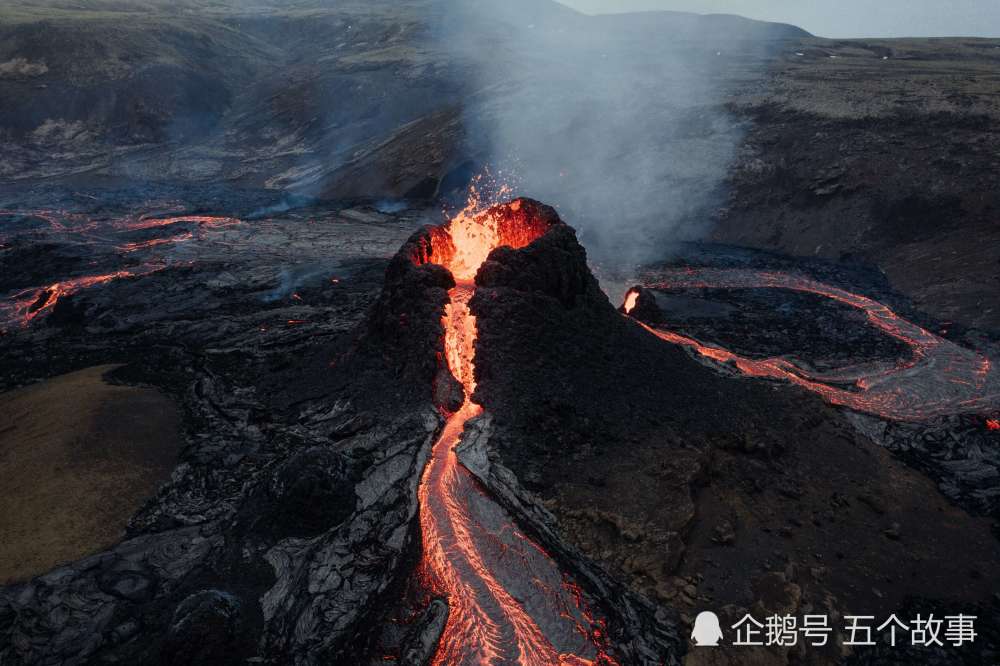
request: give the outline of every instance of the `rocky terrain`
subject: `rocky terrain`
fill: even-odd
[[[731,173],[731,199],[711,237],[719,240],[800,255],[859,260],[880,266],[895,288],[908,295],[922,309],[949,323],[985,330],[1000,328],[997,296],[1000,292],[1000,245],[996,218],[1000,203],[991,182],[997,172],[997,120],[1000,116],[1000,103],[996,97],[1000,41],[981,39],[924,40],[808,41],[789,44],[771,66],[766,87],[733,98],[733,110],[751,120],[751,127]]]
[[[336,632],[309,632],[311,647],[298,643],[286,626],[319,611],[312,604],[339,604],[351,628],[371,609],[370,595],[382,595],[413,543],[407,529],[390,536],[399,517],[416,515],[412,495],[363,490],[366,482],[408,460],[413,475],[438,421],[434,410],[409,402],[396,413],[402,420],[375,418],[361,406],[392,399],[391,391],[375,392],[355,380],[350,385],[368,396],[354,404],[330,365],[350,344],[350,333],[379,289],[385,263],[417,223],[411,216],[388,218],[373,210],[327,209],[211,230],[209,221],[179,221],[123,234],[168,241],[132,252],[155,254],[159,270],[140,278],[123,277],[97,289],[66,295],[30,323],[8,322],[3,354],[5,386],[105,362],[124,365],[112,375],[116,382],[153,384],[172,397],[183,412],[186,444],[169,480],[126,524],[119,524],[116,544],[3,593],[3,660],[15,663],[80,663],[90,660],[204,663],[239,660],[258,653],[257,639],[272,645],[266,651],[309,660],[350,649],[352,662],[366,648]],[[8,281],[33,280],[39,271],[59,271],[73,253],[96,270],[114,270],[137,261],[115,241],[83,243],[79,234],[56,229],[46,256],[55,263],[4,273]],[[367,542],[366,566],[380,565],[387,574],[365,586],[355,579],[345,600],[335,578],[346,575],[359,552],[336,544],[348,533]],[[293,595],[320,550],[340,562],[326,571],[332,586],[321,603]],[[99,237],[122,236],[108,195],[85,211],[87,220],[100,220]],[[263,205],[247,193],[233,200],[243,207]],[[7,247],[31,243],[32,231],[23,239],[6,237]],[[275,628],[274,636],[261,638],[265,621]],[[79,492],[101,494],[102,487],[84,485]],[[405,382],[396,382],[401,395],[413,394]],[[121,192],[117,204],[128,206],[129,192]],[[270,550],[279,541],[290,546],[292,550]],[[368,365],[378,383],[378,361]],[[339,538],[329,531],[335,524],[344,530]],[[192,238],[181,235],[175,225],[192,231]],[[271,566],[285,572],[280,584]],[[261,596],[271,588],[265,610]]]
[[[588,633],[605,663],[767,664],[992,663],[998,655],[1000,430],[994,393],[1000,260],[995,187],[998,40],[824,40],[790,26],[670,13],[588,18],[551,2],[284,2],[8,2],[0,11],[0,474],[33,493],[0,527],[0,663],[428,663],[453,611],[423,570],[418,490],[421,474],[462,391],[444,366],[442,319],[454,281],[428,240],[474,186],[486,200],[530,193],[558,206],[561,222],[526,247],[494,250],[477,275],[470,308],[478,323],[474,397],[487,413],[470,423],[457,455],[473,484],[547,555],[595,620]],[[975,614],[981,639],[960,650],[804,649],[687,651],[692,615],[708,607],[730,624],[746,613]],[[762,363],[776,359],[843,390],[854,371],[876,368],[872,389],[903,373],[899,388],[943,397],[925,419],[848,406],[775,375],[764,379],[667,339],[673,334]],[[887,335],[859,308],[814,293],[762,287],[692,286],[675,277],[705,270],[792,274],[875,300],[960,362],[935,365],[905,334]],[[520,600],[532,590],[508,564],[503,574]],[[617,307],[635,284],[645,285],[633,310]],[[966,359],[993,359],[962,375]],[[71,491],[79,521],[64,511]],[[960,380],[946,391],[932,380]]]
[[[997,544],[991,531],[997,512],[994,480],[996,476],[995,444],[981,417],[965,416],[909,427],[885,439],[864,425],[866,417],[837,411],[793,388],[709,376],[678,347],[666,345],[615,316],[605,297],[582,275],[560,269],[558,274],[527,252],[495,257],[507,266],[479,274],[482,284],[472,308],[479,318],[482,403],[496,414],[496,453],[558,517],[567,540],[648,595],[685,614],[704,607],[723,608],[730,624],[747,613],[819,611],[838,618],[861,607],[887,613],[913,598],[933,598],[995,617],[994,601],[979,577],[996,566]],[[729,324],[744,332],[738,338],[760,358],[769,353],[790,353],[798,335],[807,358],[821,360],[827,336],[863,336],[865,325],[848,311],[769,289],[712,294],[696,288],[686,304],[670,299],[668,311],[649,303],[637,317],[681,331],[696,331],[700,340],[722,340]],[[688,252],[688,266],[733,264],[775,270],[789,259],[730,249]],[[749,655],[736,649],[727,656],[735,663],[836,663],[852,651],[832,644],[829,650]],[[794,263],[795,269],[877,293],[886,288],[880,277],[823,264]],[[830,344],[859,361],[863,354],[897,356],[879,336]],[[818,321],[822,333],[790,329],[783,319]],[[943,476],[966,469],[963,492]],[[958,565],[952,545],[958,539],[971,561]],[[968,536],[951,538],[944,535],[951,529],[969,530]],[[690,654],[688,663],[731,663],[698,661],[706,655]],[[971,518],[952,503],[989,518]],[[939,450],[946,441],[961,442],[957,449]],[[936,490],[924,475],[943,481]],[[757,298],[781,302],[755,306]],[[748,326],[743,316],[761,317]]]
[[[154,2],[122,4],[93,1],[80,5],[13,3],[3,10],[0,88],[1,175],[13,180],[55,176],[85,182],[140,180],[241,183],[314,195],[428,199],[460,193],[481,166],[517,151],[526,189],[571,211],[595,256],[615,258],[633,250],[615,239],[667,226],[673,237],[713,239],[801,255],[856,258],[880,266],[898,289],[943,320],[978,329],[995,329],[998,262],[991,175],[996,172],[996,67],[1000,46],[995,40],[827,40],[808,37],[793,27],[688,15],[585,17],[553,3],[523,2],[499,10],[446,2],[376,3],[256,5],[188,2],[180,12]],[[659,72],[636,74],[630,94],[645,105],[641,116],[605,110],[605,120],[637,125],[642,131],[616,131],[614,149],[598,156],[599,175],[586,172],[587,155],[551,148],[579,141],[579,129],[609,132],[564,104],[571,122],[561,127],[545,104],[534,120],[545,131],[523,138],[502,123],[508,104],[537,103],[558,72],[581,88],[577,62],[597,86],[613,87],[600,66],[611,58],[607,77],[640,70],[641,61],[629,51],[645,41],[643,57],[663,63]],[[612,213],[604,201],[618,191],[620,226],[607,229],[592,218]],[[600,94],[578,89],[576,104],[600,104]],[[653,81],[667,93],[659,97],[636,91]],[[498,152],[497,140],[513,144]]]

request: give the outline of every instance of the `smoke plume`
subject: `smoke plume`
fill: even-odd
[[[729,75],[737,67],[743,77],[754,76],[753,53],[761,47],[761,24],[730,17],[728,22],[706,21],[709,17],[663,13],[588,17],[546,0],[521,0],[509,3],[465,2],[455,6],[443,23],[442,42],[455,52],[456,61],[469,63],[465,114],[469,153],[498,172],[514,175],[516,192],[553,204],[577,230],[595,260],[620,266],[662,255],[671,241],[703,237],[713,211],[721,204],[728,165],[742,136],[741,125],[724,111]]]

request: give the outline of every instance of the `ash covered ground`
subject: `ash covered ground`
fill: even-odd
[[[17,2],[4,10],[0,171],[0,477],[9,488],[0,520],[0,663],[432,663],[462,609],[428,570],[420,490],[424,472],[459,405],[470,396],[486,413],[469,420],[456,453],[461,492],[490,571],[553,645],[599,663],[772,664],[991,663],[999,657],[1000,402],[997,398],[997,251],[989,174],[995,171],[995,40],[821,40],[789,26],[665,15],[659,19],[585,18],[546,2],[460,15],[447,3],[266,7],[190,2],[178,15],[153,2],[130,9],[95,1],[78,8]],[[713,608],[728,626],[746,614],[900,615],[977,615],[979,638],[964,648],[847,647],[692,650],[687,639],[696,613]],[[476,174],[508,140],[522,151],[521,180],[497,199],[533,193],[560,211],[518,200],[543,223],[510,247],[483,254],[476,279],[459,279],[436,243]],[[602,84],[625,64],[644,87],[689,90],[637,119],[551,64],[569,53]],[[450,363],[447,336],[460,287],[476,324],[473,390]],[[510,119],[531,108],[524,126],[550,117],[545,93],[564,107],[597,109],[530,133]],[[594,117],[611,118],[616,143],[593,142]],[[530,649],[497,621],[497,651]],[[574,619],[568,630],[546,614],[546,603]],[[635,285],[642,286],[635,307],[618,307]],[[636,52],[670,63],[648,71]],[[490,60],[474,55],[480,42],[494,44]],[[786,289],[788,279],[824,289]]]

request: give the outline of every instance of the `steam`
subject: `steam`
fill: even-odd
[[[315,203],[315,199],[302,195],[291,193],[286,195],[276,203],[259,207],[254,210],[245,216],[245,220],[252,220],[263,219],[273,215],[278,215],[295,209],[302,208]]]
[[[299,265],[284,266],[279,271],[276,277],[277,283],[274,288],[262,295],[261,300],[269,303],[287,298],[300,288],[327,278],[336,268],[337,264],[305,264]]]
[[[450,14],[441,37],[459,60],[473,63],[468,72],[470,93],[465,110],[469,153],[495,170],[515,174],[517,192],[553,204],[578,231],[591,256],[600,262],[622,266],[662,256],[672,241],[703,238],[714,211],[724,202],[724,179],[744,130],[725,111],[724,70],[746,54],[737,54],[739,20],[725,27],[725,46],[712,34],[693,26],[692,17],[668,17],[675,23],[653,20],[653,15],[585,16],[552,2],[523,0],[510,3],[467,2]],[[650,21],[664,25],[654,30],[646,26]]]

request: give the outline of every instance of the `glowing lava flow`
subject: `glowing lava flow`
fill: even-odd
[[[446,229],[452,246],[440,253],[456,279],[444,317],[445,354],[449,369],[466,391],[461,409],[449,415],[423,474],[419,493],[421,526],[424,548],[424,569],[430,573],[435,586],[448,598],[450,613],[433,661],[436,666],[509,663],[530,666],[581,666],[589,664],[615,664],[601,646],[601,626],[591,618],[575,585],[566,581],[548,554],[515,528],[508,514],[483,491],[471,474],[459,463],[455,450],[469,421],[483,413],[481,407],[470,400],[475,389],[474,368],[476,322],[467,305],[476,288],[471,278],[492,249],[500,245],[525,246],[545,230],[519,224],[512,227],[491,217],[462,213]],[[518,213],[520,203],[515,201],[507,210]]]
[[[747,376],[785,380],[818,394],[830,403],[894,420],[919,421],[943,415],[961,413],[984,413],[994,410],[1000,402],[1000,377],[988,357],[959,346],[901,318],[888,307],[869,298],[801,276],[772,272],[741,269],[677,269],[667,280],[644,285],[647,289],[666,290],[701,288],[727,289],[776,288],[810,293],[838,301],[863,311],[870,324],[906,344],[911,351],[911,357],[897,363],[869,363],[827,372],[814,371],[786,358],[751,359],[719,347],[710,346],[676,333],[643,326],[656,336],[670,343],[689,347],[703,357],[724,364],[730,364]],[[636,301],[635,291],[626,296],[626,313],[630,312]]]
[[[0,305],[0,323],[8,323],[16,322],[25,327],[37,317],[49,313],[60,299],[91,287],[105,284],[117,279],[142,276],[160,270],[163,266],[147,266],[138,269],[130,270],[121,270],[105,274],[72,278],[56,282],[48,286],[24,290],[13,295],[8,303]]]
[[[227,228],[241,223],[240,218],[206,215],[174,215],[167,217],[156,217],[149,215],[130,215],[125,218],[99,221],[90,219],[85,214],[46,209],[34,211],[0,210],[0,217],[10,217],[16,220],[38,220],[48,226],[51,235],[60,237],[61,242],[100,246],[109,242],[107,238],[109,232],[114,234],[173,227],[182,223],[198,225],[197,231],[183,231],[171,236],[124,243],[115,247],[121,254],[149,250],[163,246],[171,246],[194,239],[201,240],[205,235],[201,232]],[[5,296],[0,305],[0,325],[9,327],[13,325],[27,326],[33,321],[50,313],[60,299],[88,288],[104,284],[120,278],[142,276],[165,268],[164,260],[160,258],[146,262],[140,267],[94,275],[63,279],[48,285],[23,289]]]
[[[236,225],[241,223],[240,218],[218,216],[196,215],[181,215],[169,217],[141,217],[136,220],[126,222],[121,226],[128,230],[138,230],[165,227],[184,222],[198,224],[204,227],[215,228]]]

